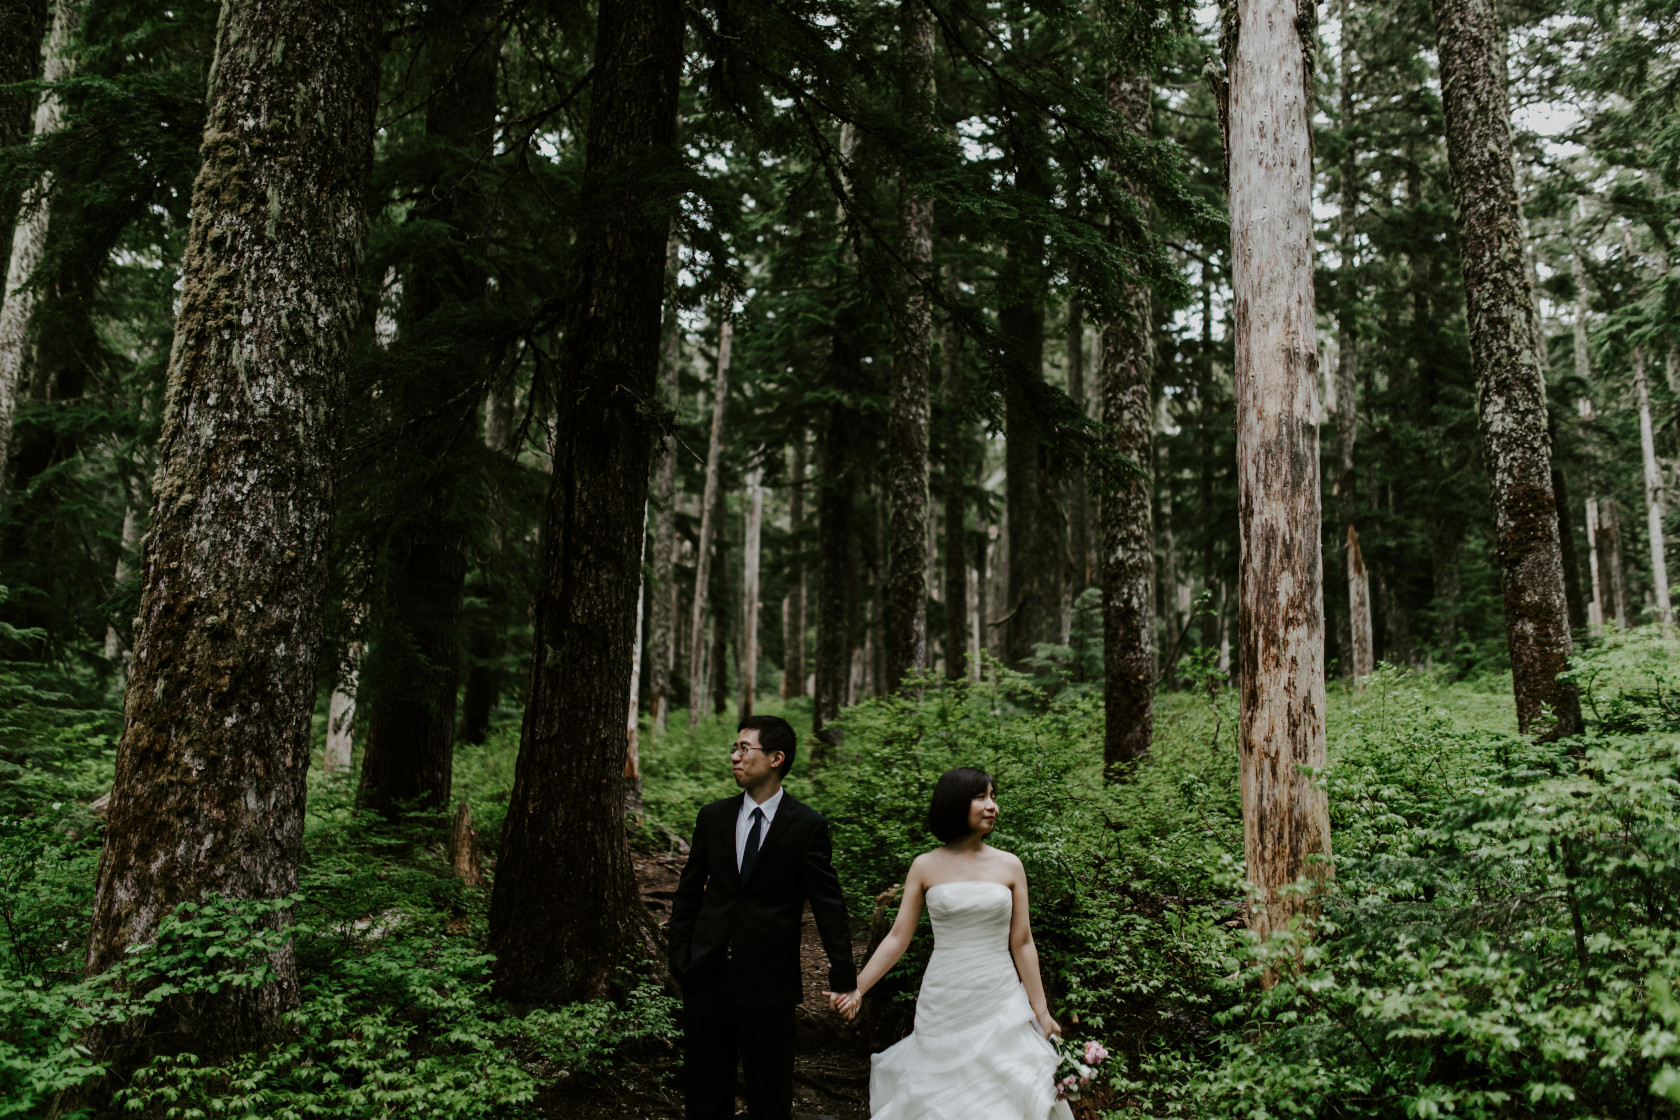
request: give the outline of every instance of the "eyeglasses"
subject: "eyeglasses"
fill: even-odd
[[[746,746],[737,745],[730,747],[729,756],[732,760],[737,755],[745,756],[748,751],[757,750],[767,753],[771,753],[761,746]]]

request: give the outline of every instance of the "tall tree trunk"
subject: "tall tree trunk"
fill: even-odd
[[[713,563],[708,595],[711,604],[710,631],[711,641],[706,680],[711,692],[711,713],[721,716],[727,711],[730,697],[729,658],[734,628],[734,617],[731,608],[732,593],[729,553],[731,541],[727,527],[727,500],[720,487],[713,513],[717,533],[713,545]]]
[[[1223,45],[1229,81],[1226,142],[1230,195],[1241,564],[1239,594],[1241,701],[1239,747],[1247,876],[1258,895],[1248,925],[1264,941],[1288,927],[1292,916],[1313,908],[1312,898],[1284,892],[1299,879],[1321,880],[1332,875],[1327,799],[1309,774],[1326,766],[1322,570],[1310,146],[1311,82],[1307,61],[1316,37],[1314,8],[1289,0],[1236,0],[1228,11]]]
[[[133,504],[125,505],[123,521],[120,532],[118,554],[113,575],[113,591],[120,591],[132,576],[130,562],[138,542],[139,532],[139,512]],[[128,646],[117,629],[116,622],[108,622],[103,652],[107,660],[115,661],[123,655]]]
[[[1635,346],[1633,356],[1634,387],[1638,407],[1644,474],[1644,488],[1653,588],[1659,624],[1666,628],[1673,622],[1666,565],[1663,523],[1664,503],[1662,474],[1655,452],[1651,406],[1645,358],[1642,347]]]
[[[487,277],[480,260],[488,200],[478,174],[495,143],[499,41],[496,8],[487,0],[451,0],[431,29],[429,98],[425,124],[427,136],[446,150],[410,218],[447,227],[448,236],[417,254],[404,273],[398,343],[412,354],[425,354],[425,391],[405,402],[422,419],[404,429],[402,454],[417,470],[407,483],[391,550],[391,570],[374,625],[362,690],[368,716],[358,802],[389,817],[406,801],[443,809],[450,804],[469,529],[458,511],[478,393],[473,390],[487,375],[483,336],[455,326],[461,310],[484,299]]]
[[[32,318],[39,297],[26,286],[44,256],[51,208],[52,178],[48,172],[37,182],[32,205],[19,215],[11,237],[8,264],[0,294],[0,498],[6,493],[13,420],[27,383],[26,362]],[[75,74],[76,62],[68,53],[72,39],[80,25],[80,7],[72,0],[56,0],[41,75],[43,81],[50,84],[64,81]],[[43,137],[59,130],[62,120],[62,101],[51,89],[43,94],[33,116],[33,136]],[[20,37],[22,51],[29,51],[29,26],[35,22],[25,13],[19,12],[27,22],[23,27],[7,27],[6,38]]]
[[[1589,624],[1575,543],[1569,520],[1569,502],[1565,478],[1560,470],[1554,466],[1552,470],[1552,479],[1564,575],[1566,600],[1571,628],[1575,630],[1583,629]]]
[[[893,323],[893,356],[887,441],[887,493],[890,513],[884,641],[886,689],[897,690],[907,676],[925,671],[928,665],[926,549],[928,536],[929,385],[931,374],[931,310],[933,205],[906,171],[900,173],[897,222],[898,254],[905,270]],[[900,0],[900,123],[917,136],[930,133],[935,123],[934,35],[932,14],[924,0]]]
[[[346,775],[351,771],[354,742],[353,729],[358,672],[354,666],[361,658],[361,643],[352,643],[349,655],[352,665],[344,682],[336,682],[329,699],[328,715],[323,754],[323,772],[328,774],[341,773]]]
[[[460,739],[477,745],[485,740],[502,685],[499,663],[506,648],[495,612],[480,616],[468,629],[468,664],[462,693]],[[513,388],[510,370],[495,375],[485,397],[484,445],[493,455],[513,458]],[[506,549],[507,506],[498,486],[491,495],[489,554],[498,560]],[[493,602],[506,594],[498,573],[482,570],[484,595]]]
[[[281,900],[296,890],[302,850],[305,790],[340,435],[339,416],[360,292],[378,72],[378,5],[305,0],[283,5],[227,0],[222,9],[171,360],[133,661],[87,950],[87,975],[103,972],[155,937],[161,921],[179,905],[213,892],[234,899]],[[215,1060],[272,1036],[299,996],[296,964],[290,942],[272,954],[266,983],[174,997],[153,1016],[93,1033],[92,1056],[119,1074],[159,1049]]]
[[[1357,530],[1351,523],[1347,529],[1346,548],[1350,601],[1350,670],[1358,690],[1362,691],[1375,666],[1370,584],[1369,575],[1363,560]]]
[[[648,590],[642,561],[645,557],[647,513],[644,506],[642,551],[638,556],[637,570],[643,574],[639,578],[636,600],[634,633],[630,661],[630,678],[626,746],[624,768],[626,813],[632,817],[640,817],[643,801],[643,785],[639,762],[640,684],[642,653],[642,634],[645,596]]]
[[[965,430],[959,419],[963,396],[963,375],[959,331],[947,316],[942,327],[942,394],[947,423],[943,479],[944,554],[946,677],[951,680],[963,679],[968,670],[966,654],[969,648],[968,587],[968,558],[966,527],[965,475],[968,468]]]
[[[1586,556],[1589,568],[1593,569],[1593,599],[1586,609],[1586,622],[1596,630],[1614,613],[1614,606],[1606,601],[1606,596],[1609,592],[1608,571],[1602,571],[1599,562],[1598,531],[1598,498],[1590,496],[1586,503]]]
[[[1049,449],[1041,421],[1035,416],[1031,386],[1043,380],[1045,325],[1044,305],[1045,269],[1041,239],[1036,233],[1024,232],[1010,243],[1003,291],[1006,301],[997,314],[1010,383],[1005,390],[1006,530],[1008,536],[1007,605],[1003,623],[1004,658],[1012,668],[1024,668],[1039,644],[1060,641],[1065,540],[1057,511],[1046,504],[1056,490],[1049,476]],[[1022,136],[1016,140],[1016,186],[1022,191],[1048,198],[1049,188],[1036,149],[1036,136]],[[1014,126],[1026,132],[1042,127],[1037,118],[1023,118]]]
[[[1600,506],[1599,542],[1604,564],[1609,568],[1608,597],[1605,607],[1606,620],[1614,618],[1623,629],[1631,628],[1633,613],[1626,586],[1626,576],[1622,553],[1616,502],[1612,499]]]
[[[1092,559],[1093,552],[1088,481],[1084,464],[1080,463],[1073,468],[1067,484],[1070,569],[1068,587],[1071,598],[1076,599],[1087,588],[1101,582],[1093,568]],[[1075,295],[1068,300],[1066,346],[1068,394],[1084,415],[1088,413],[1088,391],[1085,383],[1084,342],[1085,327],[1081,300]]]
[[[0,38],[0,150],[28,142],[36,100],[16,86],[36,80],[41,71],[42,53],[54,6],[51,0],[0,0],[0,26],[7,29],[5,36]],[[0,192],[0,244],[10,245],[19,199],[17,191]]]
[[[1573,321],[1573,351],[1576,376],[1590,386],[1591,380],[1590,352],[1587,322],[1588,314],[1588,284],[1583,259],[1581,243],[1576,241],[1571,256],[1571,271],[1575,297]],[[1588,625],[1595,630],[1602,626],[1607,616],[1600,584],[1600,556],[1598,548],[1598,503],[1590,473],[1587,479],[1588,495],[1586,500],[1587,542],[1593,597],[1587,607]],[[1584,395],[1577,400],[1578,413],[1584,429],[1593,418],[1594,412],[1590,397]],[[1584,221],[1585,213],[1584,199],[1577,198],[1577,219]]]
[[[1357,315],[1359,299],[1355,284],[1356,250],[1355,214],[1358,206],[1358,148],[1352,135],[1355,112],[1352,78],[1354,60],[1348,16],[1349,0],[1341,0],[1340,9],[1342,23],[1339,92],[1343,153],[1339,169],[1341,183],[1338,237],[1341,261],[1337,281],[1337,366],[1335,380],[1337,408],[1335,446],[1337,469],[1332,488],[1337,501],[1337,514],[1348,543],[1345,559],[1348,590],[1350,655],[1348,671],[1358,681],[1374,670],[1370,608],[1369,577],[1361,558],[1353,555],[1358,543],[1354,527],[1356,515],[1357,369],[1358,350]]]
[[[657,962],[658,931],[640,899],[624,831],[624,728],[649,466],[657,429],[643,402],[655,398],[660,352],[660,313],[669,206],[665,169],[676,166],[677,85],[683,57],[683,9],[675,0],[601,0],[580,212],[592,215],[580,248],[581,281],[567,338],[568,397],[557,421],[554,471],[544,516],[529,700],[488,918],[496,994],[512,1002],[558,1004],[603,996],[626,958],[644,953]]]
[[[807,567],[804,555],[804,518],[806,459],[806,432],[802,428],[796,433],[791,456],[789,496],[789,538],[792,557],[788,592],[784,606],[784,673],[783,696],[790,699],[804,697],[806,668],[805,653],[807,627],[806,610]]]
[[[1544,387],[1535,350],[1535,306],[1526,273],[1514,169],[1502,45],[1504,33],[1490,0],[1431,0],[1436,26],[1449,163],[1463,266],[1484,455],[1495,511],[1505,619],[1519,729],[1525,733],[1535,732],[1547,705],[1557,721],[1546,737],[1569,736],[1582,727],[1575,684],[1557,679],[1567,668],[1572,649],[1551,480]]]
[[[1154,639],[1152,485],[1147,473],[1110,481],[1101,500],[1101,576],[1104,632],[1105,776],[1112,781],[1125,777],[1138,759],[1148,754],[1152,745],[1155,662]],[[1101,336],[1101,388],[1107,447],[1146,473],[1152,468],[1152,372],[1150,291],[1140,280],[1124,286],[1119,318],[1104,325]],[[1116,71],[1108,78],[1107,101],[1135,138],[1147,139],[1151,128],[1151,82],[1145,73]],[[1141,184],[1128,185],[1141,209],[1149,201]]]
[[[676,446],[674,432],[661,435],[653,497],[654,523],[652,546],[652,584],[649,632],[649,686],[653,733],[657,735],[666,731],[672,699],[672,680],[676,619],[675,579],[676,575]],[[679,366],[681,354],[680,309],[676,298],[680,257],[680,242],[673,236],[668,240],[665,280],[664,314],[658,402],[662,408],[676,410],[679,399]]]
[[[742,719],[753,714],[757,687],[757,666],[759,654],[760,556],[764,497],[761,467],[755,467],[748,475],[746,482],[747,504],[743,556],[743,616],[742,651],[739,676],[741,697],[740,708]]]
[[[716,513],[719,503],[724,419],[732,341],[732,293],[726,289],[719,300],[719,339],[713,390],[711,427],[701,509],[701,527],[696,549],[695,579],[690,622],[690,695],[689,718],[691,729],[699,724],[704,709],[705,673],[701,670],[713,557],[713,545],[719,529]],[[714,664],[711,671],[718,672],[723,666]]]

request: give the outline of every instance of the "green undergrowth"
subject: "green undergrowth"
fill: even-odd
[[[1383,668],[1361,692],[1330,686],[1328,771],[1336,875],[1312,936],[1257,947],[1244,931],[1236,698],[1206,659],[1186,658],[1179,671],[1194,687],[1158,697],[1154,752],[1120,785],[1100,781],[1102,714],[1086,656],[1048,646],[1033,679],[988,666],[985,683],[928,681],[916,699],[874,699],[848,711],[824,763],[813,764],[809,703],[763,700],[760,710],[787,715],[802,738],[790,789],[829,815],[839,871],[860,930],[930,839],[921,823],[933,782],[950,765],[981,765],[996,775],[1001,812],[995,843],[1021,855],[1030,876],[1035,930],[1055,1011],[1071,1036],[1102,1039],[1114,1054],[1095,1104],[1110,1118],[1672,1117],[1680,1098],[1680,870],[1680,704],[1673,642],[1644,631],[1604,639],[1576,661],[1589,732],[1571,743],[1535,746],[1514,734],[1508,685],[1495,675],[1468,682]],[[75,1040],[94,1021],[150,1013],[126,991],[190,993],[195,986],[261,980],[275,937],[289,937],[303,988],[283,1041],[228,1063],[182,1054],[150,1065],[123,1090],[124,1112],[189,1117],[492,1117],[533,1115],[550,1086],[669,1081],[676,1027],[673,1001],[627,973],[621,999],[513,1014],[489,995],[485,892],[454,877],[443,855],[444,813],[384,825],[354,810],[350,780],[312,772],[304,869],[281,936],[259,907],[212,898],[173,914],[157,940],[125,965],[137,989],[79,978],[100,831],[88,804],[109,779],[110,726],[64,701],[31,732],[14,717],[12,803],[0,824],[0,1117],[43,1115],[53,1094],[95,1072]],[[680,710],[664,733],[641,729],[644,799],[630,836],[641,851],[678,850],[701,804],[734,792],[726,760],[735,720],[710,715],[691,728]],[[517,752],[517,727],[504,723],[482,744],[457,750],[455,794],[469,803],[492,868]],[[893,979],[911,992],[932,939],[922,936]],[[1267,962],[1280,982],[1259,983]]]

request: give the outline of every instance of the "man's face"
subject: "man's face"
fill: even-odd
[[[731,753],[732,773],[737,784],[744,789],[760,786],[775,773],[783,758],[779,751],[768,754],[760,748],[758,729],[748,729],[739,731]]]

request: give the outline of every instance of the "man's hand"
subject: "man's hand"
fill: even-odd
[[[826,990],[825,994],[829,1000],[831,1008],[848,1020],[854,1019],[861,1007],[862,993],[855,989],[849,992],[841,993]]]

